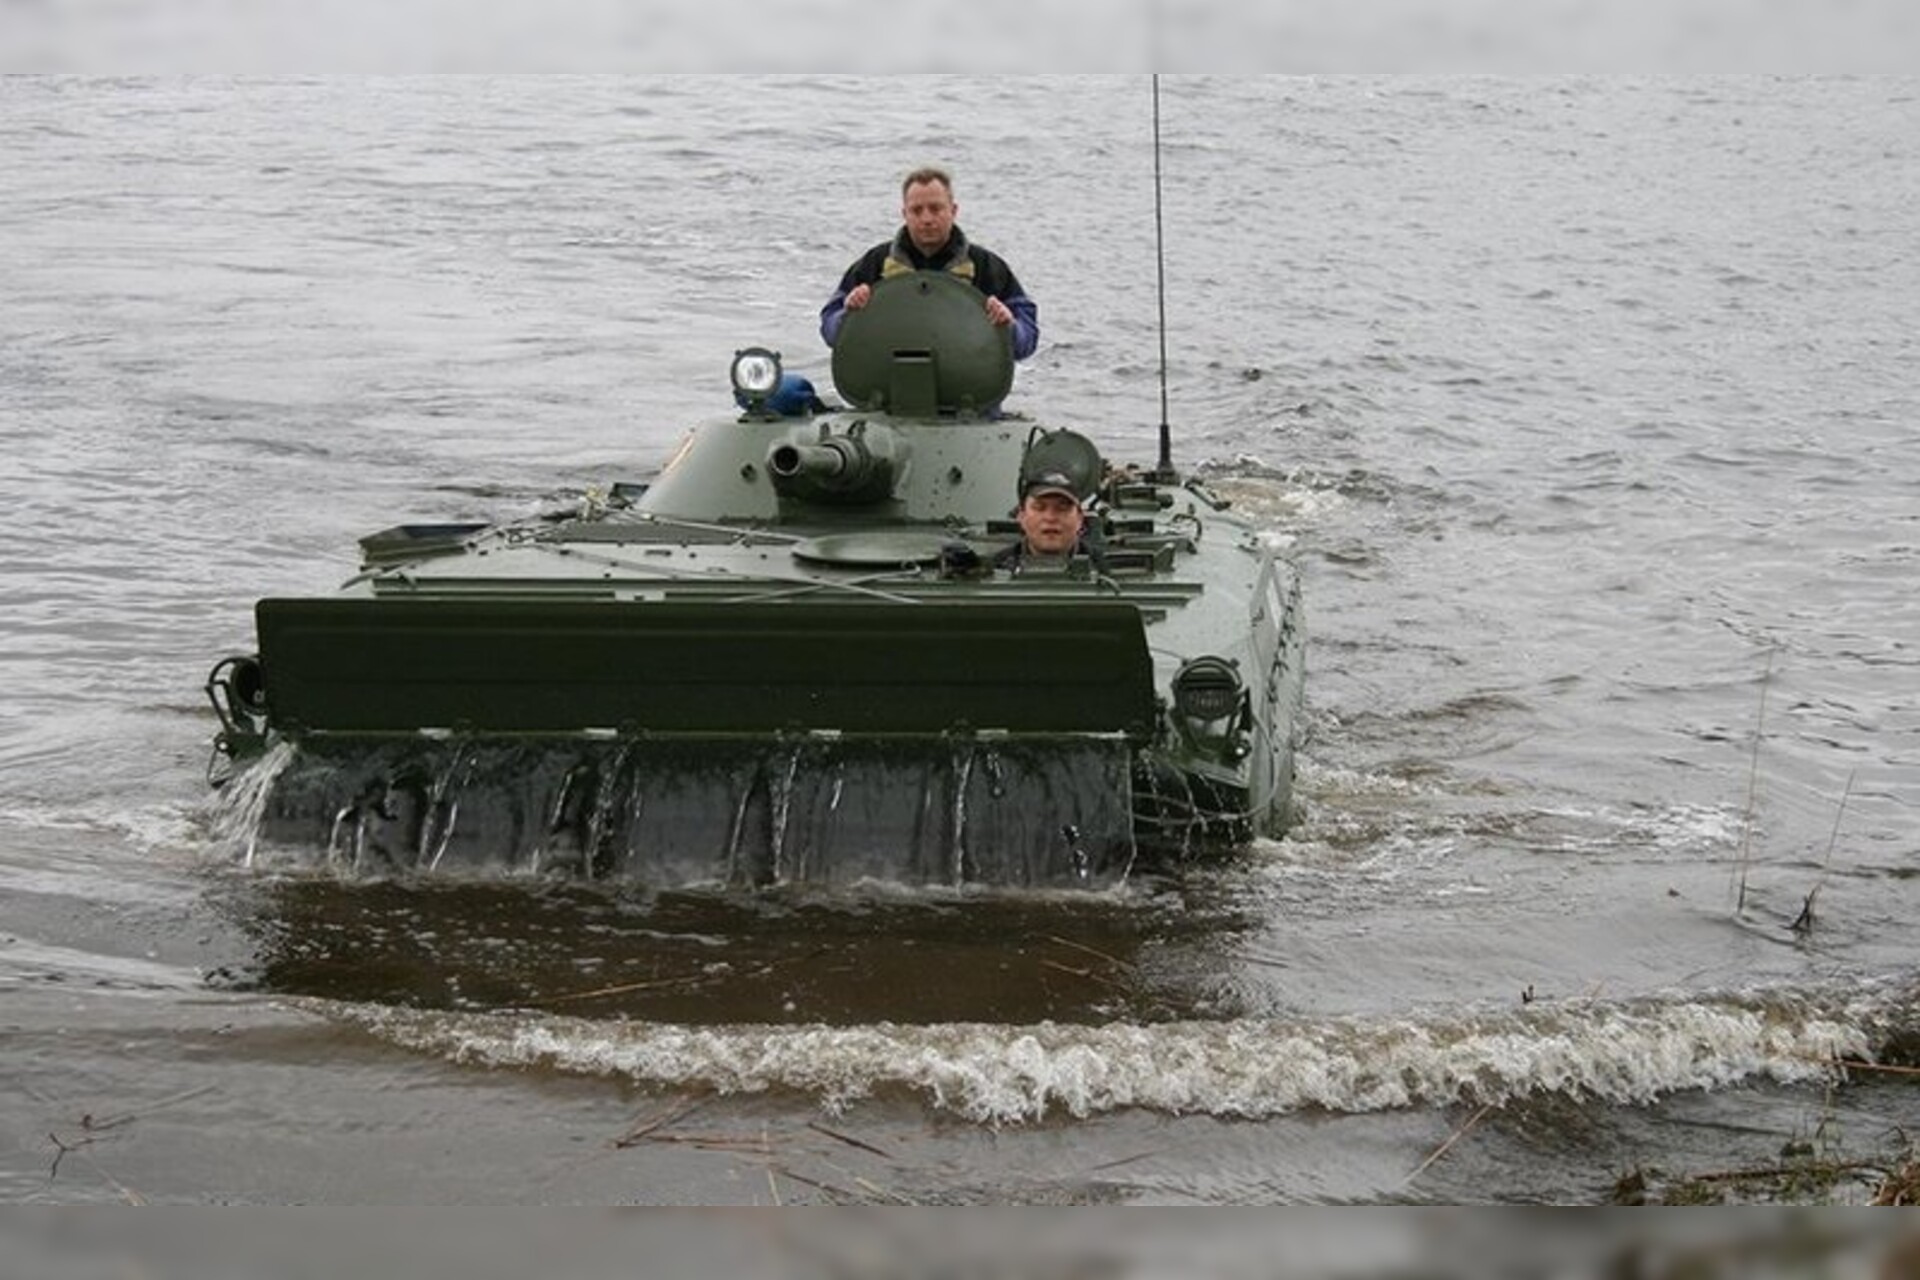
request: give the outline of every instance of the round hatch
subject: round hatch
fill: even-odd
[[[822,536],[804,540],[794,545],[792,552],[797,559],[815,563],[846,566],[903,566],[938,563],[943,546],[955,539],[948,535],[920,532],[878,530]]]
[[[1011,390],[1014,374],[1010,329],[993,326],[986,318],[983,295],[972,285],[942,271],[917,271],[878,282],[865,309],[848,312],[833,347],[832,376],[838,392],[857,408],[912,414],[984,409],[999,403]],[[913,394],[916,388],[926,393],[924,405]]]

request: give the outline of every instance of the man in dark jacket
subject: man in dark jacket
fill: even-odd
[[[1024,359],[1036,349],[1039,336],[1037,305],[1024,291],[1007,262],[989,250],[970,243],[956,223],[958,207],[952,196],[951,178],[941,169],[923,168],[908,175],[902,185],[902,227],[892,240],[875,246],[848,268],[835,292],[820,312],[820,329],[825,342],[832,347],[847,311],[862,309],[870,299],[873,285],[883,278],[916,270],[944,270],[970,282],[985,296],[985,310],[991,324],[1012,327],[1012,348],[1015,359]]]

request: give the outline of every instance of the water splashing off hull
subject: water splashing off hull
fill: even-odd
[[[628,881],[652,887],[848,883],[864,879],[923,885],[1104,888],[1123,880],[1134,860],[1129,750],[1124,737],[859,739],[810,736],[779,742],[725,739],[521,740],[343,740],[307,744],[239,774],[229,792],[250,802],[250,814],[225,813],[219,826],[248,858],[267,848],[351,874],[545,875]]]

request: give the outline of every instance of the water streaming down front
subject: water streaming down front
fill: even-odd
[[[1268,541],[1215,494],[1169,468],[1114,466],[1088,437],[1003,411],[1014,378],[1007,336],[987,323],[973,288],[939,272],[887,280],[841,330],[832,371],[843,405],[783,396],[778,356],[756,347],[735,358],[740,415],[700,426],[652,483],[616,483],[568,510],[508,525],[399,525],[362,540],[363,568],[335,598],[262,600],[256,608],[260,651],[216,666],[208,690],[223,723],[214,776],[240,775],[278,743],[294,748],[237,790],[263,793],[258,840],[316,852],[344,871],[543,873],[672,885],[894,880],[913,884],[1102,887],[1122,880],[1140,857],[1154,866],[1204,855],[1286,826],[1303,664],[1297,576]],[[1083,546],[1064,561],[1003,563],[1023,478],[1043,470],[1066,474],[1090,512]]]
[[[1134,859],[1127,743],[1120,737],[986,743],[958,739],[922,750],[854,739],[806,737],[766,747],[698,740],[520,744],[482,741],[396,742],[349,750],[299,748],[253,769],[274,775],[235,786],[234,804],[265,793],[267,801],[237,823],[244,839],[264,831],[275,845],[324,852],[326,864],[350,874],[545,875],[628,880],[655,886],[817,884],[870,880],[1039,887],[1104,887],[1125,877]]]

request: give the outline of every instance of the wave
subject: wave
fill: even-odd
[[[1515,1010],[1423,1018],[1028,1025],[698,1026],[603,1022],[538,1014],[460,1013],[309,1001],[306,1006],[403,1048],[470,1065],[619,1078],[638,1085],[739,1094],[790,1091],[813,1096],[831,1111],[876,1093],[903,1090],[921,1095],[933,1108],[987,1125],[1010,1125],[1129,1109],[1256,1119],[1306,1110],[1352,1113],[1467,1103],[1499,1103],[1544,1093],[1635,1105],[1678,1091],[1720,1089],[1747,1081],[1806,1082],[1832,1077],[1843,1061],[1869,1061],[1898,1002],[1868,993],[1824,998],[1785,992],[1767,995],[1687,996],[1622,1003],[1541,1001]]]

